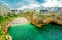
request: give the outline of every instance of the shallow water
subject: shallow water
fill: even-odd
[[[61,25],[53,24],[49,24],[45,25],[40,28],[36,28],[34,25],[30,24],[21,24],[23,25],[19,25],[11,26],[8,32],[12,37],[12,40],[62,40],[62,26]]]

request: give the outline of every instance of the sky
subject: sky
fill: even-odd
[[[12,9],[23,9],[28,8],[32,8],[32,9],[36,7],[40,7],[41,5],[45,7],[62,7],[61,3],[62,5],[62,0],[0,0],[0,2],[4,3],[6,5]]]

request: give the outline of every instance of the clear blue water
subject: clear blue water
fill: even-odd
[[[53,24],[49,24],[45,25],[40,28],[38,28],[31,24],[21,24],[23,25],[19,25],[11,26],[8,32],[12,37],[12,40],[62,40],[62,26],[61,25]]]

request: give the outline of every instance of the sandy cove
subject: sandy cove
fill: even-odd
[[[17,17],[19,18],[15,18],[11,23],[11,25],[23,24],[28,24],[29,23],[28,19],[27,19],[23,17]]]

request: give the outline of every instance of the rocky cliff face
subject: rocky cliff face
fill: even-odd
[[[42,18],[36,18],[32,21],[32,25],[33,24],[38,27],[42,27],[41,26],[49,23],[53,23],[51,22],[62,25],[62,16],[56,14],[56,16],[54,13],[54,16],[50,16],[52,15],[48,16],[48,15]]]

